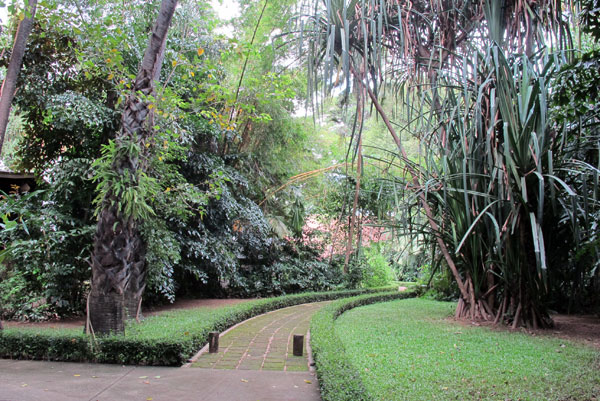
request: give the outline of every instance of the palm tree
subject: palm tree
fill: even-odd
[[[122,118],[122,128],[109,153],[111,158],[110,171],[106,173],[101,184],[102,200],[91,259],[92,271],[92,288],[90,293],[88,315],[94,333],[124,332],[124,319],[137,313],[145,286],[145,249],[137,223],[142,214],[139,209],[145,207],[144,199],[139,198],[135,189],[143,188],[147,178],[145,171],[147,164],[144,155],[145,143],[151,138],[153,130],[153,114],[150,106],[154,88],[154,82],[160,74],[167,34],[177,4],[177,0],[162,0],[161,7],[131,93],[126,102]]]

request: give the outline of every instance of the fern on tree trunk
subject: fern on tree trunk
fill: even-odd
[[[139,202],[144,203],[144,199],[126,199],[123,195],[128,188],[139,188],[146,175],[147,164],[144,144],[151,138],[153,131],[153,116],[148,99],[154,92],[154,80],[158,79],[164,54],[167,33],[177,4],[177,0],[163,0],[142,64],[134,83],[132,92],[127,99],[122,118],[122,128],[115,142],[108,182],[101,183],[105,189],[101,205],[92,254],[92,286],[89,305],[89,320],[95,333],[124,332],[124,319],[136,317],[145,285],[145,247],[137,222],[143,213],[136,212]],[[121,185],[116,185],[112,180],[119,180]]]

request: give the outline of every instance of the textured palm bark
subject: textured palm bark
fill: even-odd
[[[29,16],[20,21],[16,33],[11,56],[4,81],[0,90],[0,154],[1,154],[6,130],[10,113],[11,104],[15,94],[18,76],[22,66],[22,62],[26,48],[26,44],[32,28],[36,10],[37,0],[29,0]]]
[[[135,317],[145,288],[146,269],[145,264],[145,246],[136,221],[130,216],[126,216],[116,207],[116,195],[109,193],[104,200],[96,230],[91,260],[92,268],[92,287],[88,312],[91,325],[95,333],[102,334],[113,332],[124,332],[124,319]],[[145,97],[154,94],[154,80],[158,78],[164,54],[167,33],[177,4],[177,0],[163,0],[154,28],[132,91],[126,102],[122,118],[122,130],[116,139],[116,143],[138,142],[144,150],[145,144],[152,134],[153,116]],[[112,168],[120,175],[147,169],[147,164],[144,156],[125,155],[113,162]]]

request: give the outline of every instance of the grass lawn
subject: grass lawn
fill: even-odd
[[[147,317],[139,324],[132,321],[127,322],[125,333],[125,338],[150,339],[163,339],[184,338],[194,332],[205,329],[205,325],[211,327],[234,312],[240,310],[246,310],[250,306],[260,304],[264,300],[256,300],[247,302],[234,305],[226,305],[222,307],[201,307],[190,309],[173,310],[161,313],[153,316]],[[81,335],[83,331],[83,324],[81,328],[67,327],[62,327],[58,324],[54,326],[45,325],[40,327],[30,326],[24,326],[4,329],[6,333],[19,332],[48,333],[59,333],[67,335]]]
[[[600,400],[600,354],[595,349],[563,340],[495,330],[482,327],[467,327],[448,320],[453,314],[455,304],[421,299],[408,299],[365,306],[351,310],[341,315],[336,322],[336,333],[341,339],[352,362],[359,370],[364,384],[374,400]]]
[[[330,300],[370,293],[380,293],[389,291],[391,287],[373,289],[302,293],[255,300],[219,308],[203,307],[192,309],[173,310],[149,317],[140,324],[131,323],[126,325],[125,335],[98,336],[94,342],[83,333],[83,327],[75,328],[53,328],[46,326],[42,328],[16,327],[6,329],[0,332],[0,357],[19,359],[35,359],[65,361],[90,361],[109,363],[171,366],[180,366],[207,342],[210,331],[220,331],[249,318],[269,311],[303,303]]]

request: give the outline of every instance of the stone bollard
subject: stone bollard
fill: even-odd
[[[209,335],[209,353],[216,353],[218,352],[219,344],[219,332],[210,332]]]
[[[293,355],[296,356],[302,356],[303,354],[304,336],[302,335],[294,335],[293,338]]]

